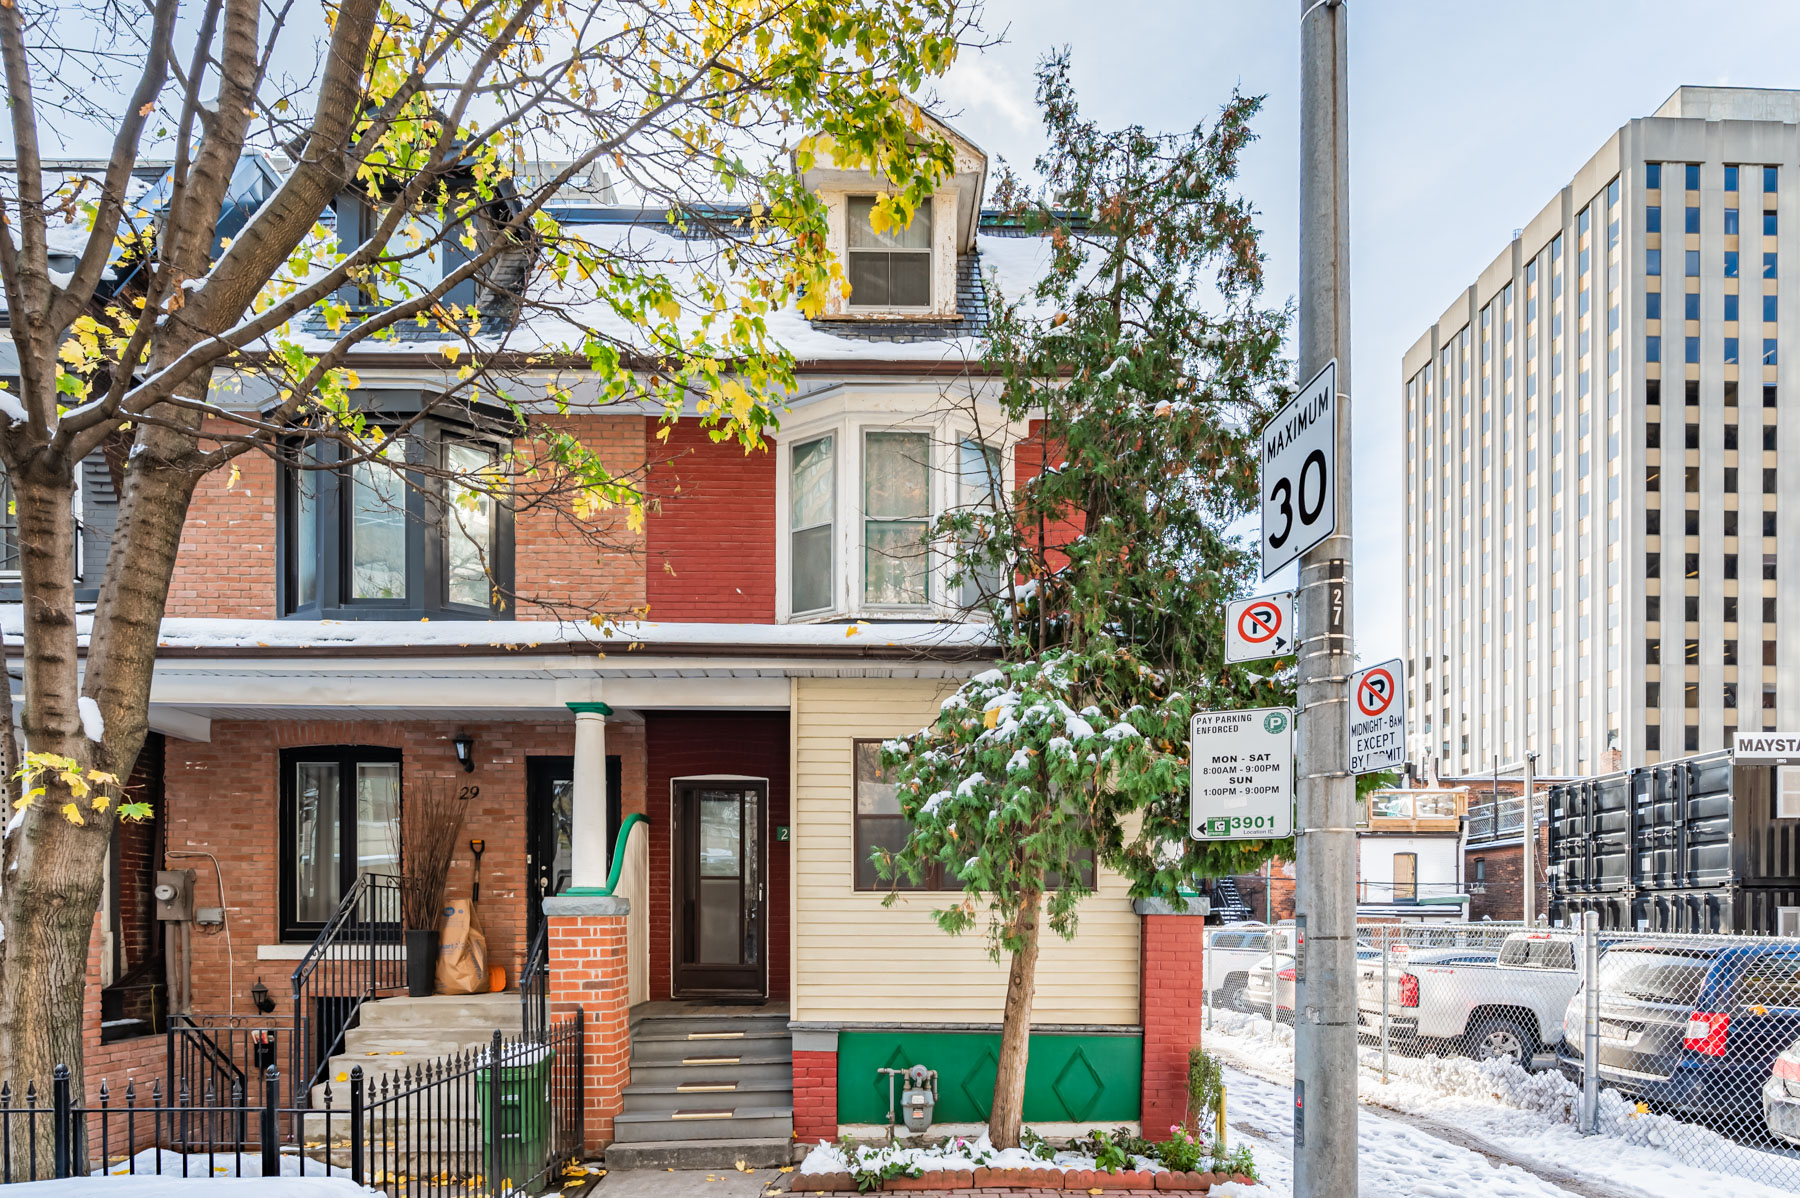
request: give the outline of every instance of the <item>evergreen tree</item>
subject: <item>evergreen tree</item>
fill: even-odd
[[[1278,674],[1223,663],[1223,604],[1256,580],[1255,550],[1227,531],[1257,497],[1256,432],[1289,390],[1282,348],[1290,311],[1262,303],[1263,263],[1252,206],[1234,188],[1260,98],[1234,95],[1214,121],[1177,134],[1102,129],[1080,115],[1063,51],[1040,64],[1036,95],[1048,136],[1034,193],[1004,171],[996,197],[1018,225],[1049,240],[1049,268],[1025,296],[989,295],[993,318],[984,366],[1007,420],[1034,428],[1020,454],[1041,453],[1042,470],[988,506],[958,510],[939,521],[935,536],[956,561],[953,581],[979,583],[1000,644],[1000,663],[951,695],[933,725],[884,746],[884,762],[912,828],[902,849],[876,858],[885,875],[918,879],[934,864],[962,882],[961,900],[934,915],[945,932],[964,933],[984,921],[990,952],[1011,962],[989,1132],[997,1146],[1018,1144],[1041,926],[1069,938],[1094,881],[1086,857],[1126,875],[1133,894],[1174,900],[1194,878],[1253,871],[1270,857],[1292,857],[1292,840],[1201,845],[1188,838],[1187,726],[1195,710],[1291,703],[1291,683]]]

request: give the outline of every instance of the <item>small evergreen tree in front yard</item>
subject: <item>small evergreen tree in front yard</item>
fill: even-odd
[[[1252,207],[1234,188],[1260,98],[1234,95],[1215,121],[1178,134],[1103,130],[1079,114],[1064,52],[1040,65],[1037,95],[1050,143],[1036,164],[1043,186],[1032,195],[1008,173],[996,197],[1020,225],[1049,239],[1050,266],[1029,294],[990,297],[995,314],[984,363],[1007,419],[1035,428],[1020,454],[1041,453],[1045,467],[1009,495],[946,515],[935,534],[956,562],[954,582],[978,583],[1000,643],[1000,663],[952,694],[931,726],[884,746],[884,763],[912,829],[902,849],[877,859],[885,874],[919,879],[933,865],[962,882],[961,900],[935,914],[951,935],[984,925],[991,954],[1011,960],[989,1134],[1003,1148],[1019,1144],[1035,976],[1043,927],[1069,938],[1095,882],[1087,860],[1123,872],[1135,895],[1174,899],[1192,878],[1253,871],[1271,856],[1292,856],[1292,840],[1201,845],[1188,839],[1188,721],[1195,710],[1290,703],[1292,690],[1281,675],[1223,663],[1223,604],[1255,581],[1255,553],[1227,530],[1257,497],[1256,430],[1286,394],[1288,367],[1281,354],[1289,311],[1262,303],[1263,263]]]

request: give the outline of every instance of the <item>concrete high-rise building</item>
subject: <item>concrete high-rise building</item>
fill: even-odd
[[[1787,364],[1800,354],[1800,285],[1781,282],[1784,265],[1800,279],[1800,91],[1682,86],[1653,114],[1621,127],[1404,356],[1402,380],[1406,444],[1406,608],[1411,760],[1460,776],[1536,750],[1542,773],[1583,774],[1726,746],[1737,730],[1800,729],[1800,587],[1782,582],[1800,575],[1800,388]]]

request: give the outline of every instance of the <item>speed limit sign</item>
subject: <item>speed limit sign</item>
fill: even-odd
[[[1338,399],[1334,358],[1263,429],[1261,435],[1261,502],[1262,568],[1266,579],[1336,531],[1336,414]]]

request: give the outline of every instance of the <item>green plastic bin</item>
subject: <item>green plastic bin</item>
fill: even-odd
[[[550,1092],[554,1050],[537,1045],[502,1052],[498,1071],[497,1096],[493,1065],[483,1070],[477,1087],[481,1123],[493,1166],[497,1169],[492,1185],[510,1182],[509,1188],[521,1188],[543,1168],[549,1152],[553,1118]]]

